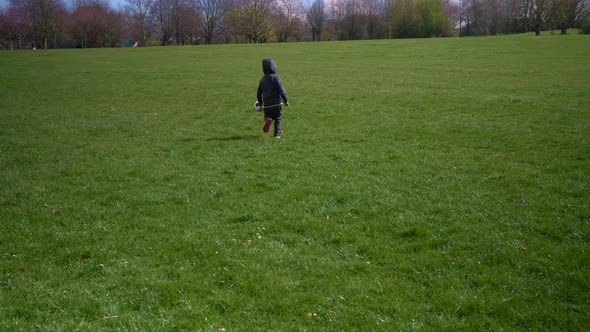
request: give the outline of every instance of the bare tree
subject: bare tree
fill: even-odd
[[[50,40],[53,40],[55,45],[59,27],[59,16],[66,13],[64,3],[60,0],[11,0],[15,3],[20,3],[19,6],[23,6],[26,10],[31,27],[31,32],[35,42],[40,44],[47,50]]]
[[[463,35],[481,35],[486,34],[485,11],[485,6],[484,1],[480,0],[463,0],[462,7],[462,16],[464,24],[464,30]]]
[[[211,44],[216,35],[219,33],[222,26],[222,20],[224,16],[226,7],[224,0],[197,0],[197,4],[203,16],[202,27],[204,37],[207,44]]]
[[[152,5],[153,0],[127,0],[127,3],[125,7],[125,12],[130,21],[129,28],[133,38],[140,41],[142,45],[146,45],[150,36],[149,25],[149,12]]]
[[[122,40],[123,28],[123,20],[121,14],[111,8],[106,0],[74,0],[74,9],[71,15],[70,22],[73,42],[76,47],[112,47],[120,45]]]
[[[25,7],[23,1],[11,1],[3,14],[2,33],[8,40],[11,50],[13,47],[13,42],[15,39],[19,48],[23,48],[23,43],[27,37],[29,37],[31,33],[31,23]]]
[[[542,30],[548,22],[551,16],[552,0],[515,0],[516,11],[517,13],[517,18],[523,21],[526,26],[527,30],[535,31],[536,35],[540,35]]]
[[[71,24],[73,37],[75,41],[75,46],[83,48],[90,47],[100,47],[104,45],[104,39],[101,31],[105,24],[106,19],[105,17],[108,4],[99,1],[85,0],[76,0],[74,3],[74,10],[72,14]]]
[[[175,16],[174,5],[173,0],[153,0],[152,6],[150,10],[151,14],[159,41],[162,46],[168,45],[173,37],[174,31],[174,24]]]
[[[337,35],[342,39],[363,39],[367,38],[372,39],[383,38],[387,36],[386,27],[387,15],[391,8],[388,9],[389,4],[393,5],[395,1],[387,2],[384,0],[335,0],[331,2],[331,13],[334,20]]]
[[[535,31],[536,36],[541,34],[541,30],[545,27],[551,16],[551,0],[532,0],[530,3],[530,12],[531,14],[529,22],[530,28]]]
[[[321,41],[321,34],[323,30],[326,19],[325,6],[323,0],[315,0],[307,11],[306,14],[306,21],[310,29],[312,36],[312,41]]]
[[[238,7],[233,7],[237,4],[232,4],[232,6],[227,8],[224,14],[224,18],[223,19],[224,23],[223,27],[225,42],[228,43],[233,40],[235,43],[239,43],[240,37],[242,35],[241,31],[240,22],[240,12]]]
[[[573,27],[582,17],[588,7],[588,0],[554,0],[552,11],[554,15],[554,20],[556,27],[560,29],[562,34],[566,34],[568,29]]]
[[[0,7],[0,49],[8,43],[9,47],[12,51],[13,47],[14,49],[13,42],[14,39],[10,31],[11,30],[8,26],[8,17],[5,12],[5,10],[1,5]]]
[[[498,9],[496,13],[497,13],[497,17],[493,20],[496,25],[495,30],[496,33],[509,33],[513,32],[513,24],[514,20],[513,9],[513,0],[496,0]]]
[[[415,13],[415,0],[391,0],[389,10],[389,21],[391,36],[395,38],[413,38],[417,37],[418,25],[417,15]]]
[[[335,0],[343,2],[340,7],[343,12],[341,15],[343,19],[338,26],[339,34],[342,39],[360,39],[364,38],[364,18],[362,14],[362,9],[363,11],[361,0]]]
[[[385,26],[386,7],[383,0],[363,0],[362,10],[366,18],[366,23],[367,37],[370,39],[377,39],[386,37]]]
[[[184,44],[187,39],[186,30],[189,25],[198,22],[195,20],[196,10],[194,4],[189,0],[153,0],[150,12],[154,27],[155,33],[158,37],[162,46],[170,44],[174,42],[178,45]]]
[[[467,1],[468,0],[459,0],[458,7],[459,34],[459,36],[463,36],[463,26],[465,22],[466,17]]]
[[[509,27],[512,20],[512,0],[462,0],[460,11],[460,25],[465,28],[462,34],[469,35],[494,35],[503,32],[503,33],[510,32]]]
[[[249,42],[263,42],[268,40],[272,31],[272,26],[269,19],[271,4],[271,0],[242,0],[239,5],[239,8],[237,12],[237,22],[240,34]]]
[[[454,34],[452,31],[456,31],[458,27],[460,33],[461,21],[460,12],[461,12],[460,8],[461,1],[457,2],[450,0],[443,0],[444,4],[446,13],[449,20],[450,29],[449,33]]]
[[[196,6],[190,2],[186,1],[181,4],[178,10],[177,19],[177,43],[184,45],[185,44],[196,44],[200,43],[203,24],[203,19]]]
[[[275,29],[278,35],[278,42],[286,42],[290,36],[295,36],[300,39],[299,27],[301,26],[300,15],[303,12],[301,2],[298,0],[276,0],[274,3],[273,14]]]

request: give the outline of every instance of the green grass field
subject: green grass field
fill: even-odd
[[[210,330],[244,331],[353,330],[586,330],[590,324],[590,36],[578,35],[534,37],[530,34],[504,37],[117,49],[0,52],[0,330]],[[252,110],[263,57],[273,56],[292,103],[284,114],[284,139],[262,133],[263,117]]]

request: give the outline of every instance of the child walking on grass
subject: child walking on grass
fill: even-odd
[[[267,133],[274,120],[274,138],[281,138],[282,105],[288,106],[288,98],[285,90],[282,84],[280,77],[276,75],[277,66],[272,58],[264,58],[262,64],[264,75],[260,81],[257,93],[257,100],[264,112],[265,118],[265,123],[263,128],[263,132]]]

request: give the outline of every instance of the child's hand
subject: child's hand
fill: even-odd
[[[284,106],[287,107],[289,106],[289,103],[288,102],[284,102]]]

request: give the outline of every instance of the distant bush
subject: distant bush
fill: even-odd
[[[156,40],[148,40],[146,46],[151,47],[156,46],[160,46],[160,42]]]
[[[443,0],[391,0],[389,24],[393,37],[398,38],[422,38],[447,36],[451,36],[449,20],[445,12],[444,4]]]
[[[586,34],[590,34],[590,15],[586,17],[582,24],[581,29],[581,33]]]

